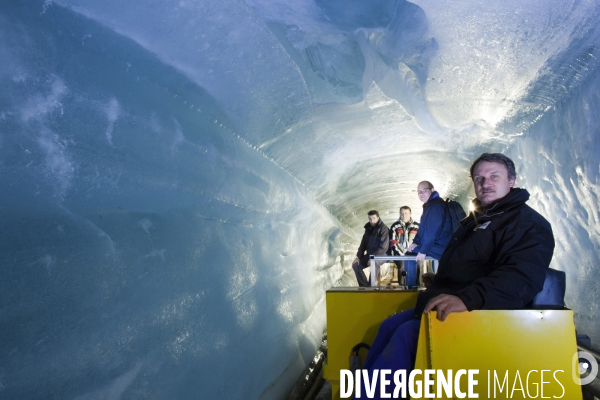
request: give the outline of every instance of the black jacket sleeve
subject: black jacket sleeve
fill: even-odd
[[[365,231],[358,249],[357,254],[356,256],[360,259],[364,256],[366,251],[367,251],[368,241],[368,233]]]
[[[379,245],[375,255],[386,255],[387,252],[389,248],[389,229],[384,224],[380,229]]]

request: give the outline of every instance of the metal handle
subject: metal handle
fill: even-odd
[[[415,261],[416,256],[380,256],[370,255],[370,262],[371,287],[375,286],[376,277],[375,268],[375,261],[378,260],[394,261],[398,260],[411,261]],[[430,256],[426,256],[424,261],[429,261],[429,260],[433,261],[433,266],[434,272],[437,272],[437,262],[438,260]]]

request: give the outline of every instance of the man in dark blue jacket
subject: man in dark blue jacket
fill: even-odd
[[[364,368],[370,371],[385,369],[407,371],[407,377],[414,366],[422,312],[436,311],[437,319],[444,321],[450,313],[484,309],[519,309],[527,306],[542,289],[548,267],[552,258],[555,243],[551,227],[546,219],[526,204],[530,196],[526,189],[514,188],[516,177],[514,162],[500,153],[484,153],[471,165],[471,174],[477,198],[473,201],[474,211],[462,221],[440,259],[439,270],[435,277],[432,285],[419,295],[415,309],[392,316],[383,322],[365,361]]]
[[[423,213],[420,221],[419,230],[412,244],[409,249],[410,252],[418,252],[416,259],[418,261],[423,261],[427,255],[439,260],[452,235],[452,225],[451,218],[444,201],[434,189],[433,185],[428,181],[423,181],[418,184],[417,190],[419,198],[423,203]]]
[[[352,267],[356,275],[359,286],[364,287],[370,286],[370,275],[368,280],[363,269],[369,266],[369,255],[381,256],[385,255],[389,247],[389,229],[381,220],[376,210],[372,210],[368,212],[369,222],[364,226],[365,230],[364,234],[357,252],[356,258],[353,262]],[[376,261],[376,275],[377,275],[382,261]]]

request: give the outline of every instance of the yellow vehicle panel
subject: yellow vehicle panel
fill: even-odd
[[[382,321],[395,313],[410,309],[415,306],[418,290],[403,290],[372,287],[364,288],[350,287],[352,288],[336,288],[326,291],[327,327],[327,359],[323,366],[323,377],[331,382],[332,388],[332,399],[340,399],[340,369],[349,369],[349,358],[352,347],[361,342],[371,345]],[[363,363],[366,351],[362,349],[359,353]]]
[[[455,374],[458,369],[479,369],[474,392],[479,394],[479,398],[517,399],[544,398],[582,399],[581,387],[574,381],[580,377],[573,358],[577,351],[575,330],[572,310],[483,310],[450,314],[444,322],[437,320],[435,311],[425,315],[422,320],[415,369],[453,370]],[[466,390],[466,378],[461,380],[461,391]]]
[[[455,374],[460,370],[479,370],[473,390],[480,398],[517,399],[542,398],[543,387],[543,398],[582,399],[581,388],[575,381],[579,379],[574,356],[577,351],[572,310],[566,309],[556,310],[493,310],[453,313],[443,322],[437,321],[435,312],[424,315],[421,324],[415,369],[441,370],[447,378],[449,369]],[[349,368],[349,358],[352,347],[361,342],[372,343],[383,320],[394,314],[414,307],[419,291],[379,288],[336,288],[326,292],[327,305],[328,345],[327,359],[323,366],[323,377],[331,382],[333,399],[340,399],[340,370]],[[468,392],[466,373],[459,381],[460,392]],[[359,354],[363,363],[367,351],[361,350]],[[442,395],[434,398],[460,398]],[[435,383],[430,390],[435,394],[437,390]]]

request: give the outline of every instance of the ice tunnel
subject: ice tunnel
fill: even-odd
[[[108,399],[131,398],[282,399],[315,353],[325,329],[324,291],[334,285],[354,285],[347,272],[369,209],[378,209],[387,224],[395,221],[399,205],[410,205],[418,219],[420,204],[415,191],[418,181],[431,180],[442,195],[467,203],[474,195],[468,176],[469,163],[483,151],[502,151],[517,162],[518,184],[531,192],[530,204],[551,222],[557,242],[552,267],[567,272],[567,305],[575,311],[577,327],[599,347],[600,251],[600,4],[590,1],[515,1],[494,2],[431,0],[294,0],[165,0],[160,1],[18,0],[0,3],[0,399]]]

